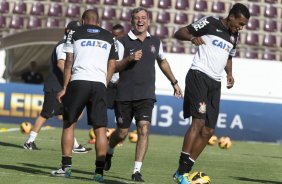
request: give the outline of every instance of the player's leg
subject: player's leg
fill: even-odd
[[[192,116],[192,123],[186,133],[184,138],[182,150],[180,154],[179,162],[179,166],[173,178],[179,183],[184,184],[190,184],[191,182],[189,177],[189,173],[194,165],[195,160],[191,157],[191,153],[194,148],[194,145],[197,141],[204,126],[205,126],[206,116],[206,110],[208,87],[206,86],[205,79],[207,76],[201,72],[194,70],[189,70],[186,79],[186,84],[184,98],[183,108],[184,114],[184,118],[188,118],[188,117]]]
[[[26,142],[25,142],[23,146],[25,149],[32,150],[38,150],[37,145],[36,147],[35,141],[40,131],[42,126],[43,126],[47,119],[53,117],[54,114],[57,108],[57,106],[60,106],[56,100],[56,93],[52,91],[50,92],[44,92],[44,100],[42,110],[40,114],[37,118],[33,127]]]
[[[106,134],[107,130],[106,129],[108,120],[107,117],[106,94],[105,96],[106,88],[103,83],[96,82],[92,82],[91,85],[91,96],[87,106],[88,122],[92,123],[95,135],[96,135],[96,141],[95,145],[96,153],[96,161],[95,163],[96,167],[94,173],[93,179],[96,181],[101,182],[104,180],[103,177],[103,172],[105,164],[105,160],[107,152],[108,140]]]
[[[191,156],[195,161],[207,145],[210,138],[214,133],[214,130],[216,125],[219,112],[220,93],[221,87],[221,83],[210,78],[205,78],[209,91],[207,97],[206,118],[205,125],[201,130],[196,142],[194,143],[193,148],[190,153],[191,153]]]
[[[62,154],[62,158],[61,167],[60,169],[52,171],[51,174],[55,176],[59,176],[70,177],[71,173],[72,159],[72,152],[74,137],[74,131],[76,124],[77,121],[84,108],[89,100],[89,94],[91,90],[88,82],[86,81],[73,81],[71,82],[70,82],[67,88],[66,93],[63,100],[64,109],[63,116],[64,122],[61,141]]]
[[[132,107],[131,102],[126,102],[120,101],[116,103],[115,113],[117,122],[117,127],[115,131],[113,132],[109,141],[108,149],[107,153],[105,166],[104,170],[107,171],[111,168],[111,160],[113,156],[114,152],[114,148],[122,141],[125,139],[128,133],[128,130],[131,124],[131,123],[133,116],[132,111]]]
[[[96,160],[95,164],[96,166],[93,179],[96,181],[103,181],[103,172],[105,165],[105,157],[106,159],[108,140],[106,134],[106,127],[94,127],[94,131],[96,136],[95,148],[96,152]]]
[[[144,100],[134,101],[133,110],[134,108],[134,114],[137,124],[138,142],[137,140],[135,155],[135,160],[133,172],[132,176],[132,180],[134,181],[141,182],[145,182],[142,178],[141,171],[142,164],[148,149],[149,140],[150,124],[152,116],[152,112],[154,105],[154,100],[150,99],[146,99]]]

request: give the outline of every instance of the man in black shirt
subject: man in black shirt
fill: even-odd
[[[184,117],[185,118],[192,116],[192,124],[185,134],[181,155],[180,153],[179,166],[174,176],[175,181],[180,184],[190,184],[192,183],[189,177],[189,172],[191,171],[195,161],[204,149],[214,132],[219,112],[219,108],[221,85],[221,76],[223,71],[225,70],[227,74],[227,89],[232,88],[234,84],[234,79],[232,73],[232,56],[235,56],[236,50],[236,46],[239,36],[238,32],[246,25],[250,16],[248,8],[242,4],[236,3],[230,11],[228,16],[224,19],[212,17],[205,17],[189,25],[178,30],[175,34],[176,38],[183,41],[190,41],[197,46],[200,46],[195,56],[191,67],[186,77],[186,84],[183,107]]]
[[[174,94],[177,98],[182,96],[182,92],[176,80],[164,55],[161,40],[154,36],[152,36],[147,32],[149,24],[149,18],[147,10],[143,8],[137,8],[132,11],[131,19],[133,30],[119,40],[121,44],[123,52],[123,61],[135,60],[137,62],[132,62],[128,65],[119,73],[120,75],[119,81],[117,85],[118,91],[116,102],[118,111],[116,119],[117,119],[117,128],[110,138],[108,152],[106,160],[105,170],[109,170],[111,166],[111,158],[113,154],[114,148],[118,143],[126,138],[130,126],[133,118],[135,117],[138,135],[138,140],[136,145],[135,162],[132,177],[132,181],[143,182],[141,174],[141,166],[145,156],[148,146],[149,131],[153,108],[156,100],[155,89],[155,63],[156,59],[161,70],[170,81],[174,90]]]
[[[43,82],[43,78],[42,74],[37,71],[37,63],[34,61],[33,60],[30,64],[30,71],[24,72],[21,76],[22,80],[26,83],[31,84],[41,84]]]

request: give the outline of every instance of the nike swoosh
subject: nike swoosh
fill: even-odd
[[[222,30],[216,29],[217,32],[222,32]]]

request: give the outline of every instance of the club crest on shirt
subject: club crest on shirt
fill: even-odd
[[[199,113],[203,113],[202,114],[206,113],[206,106],[205,102],[200,102],[199,105],[199,110],[198,108]]]
[[[156,49],[154,45],[149,46],[151,47],[150,50],[153,54],[156,52]]]

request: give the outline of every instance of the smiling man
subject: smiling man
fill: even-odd
[[[180,184],[191,184],[189,174],[195,161],[204,149],[214,132],[219,112],[219,107],[221,88],[221,82],[222,72],[225,70],[227,74],[227,89],[232,88],[234,84],[234,79],[232,73],[232,56],[235,56],[237,43],[239,36],[239,32],[247,23],[250,16],[248,8],[242,4],[238,3],[232,7],[227,18],[219,19],[211,16],[209,17],[205,17],[185,27],[179,29],[175,34],[175,38],[184,41],[190,41],[197,46],[199,46],[198,50],[195,56],[191,67],[186,77],[186,83],[183,108],[184,118],[188,118],[192,115],[192,124],[185,134],[182,150],[179,161],[179,167],[174,176],[175,181]]]
[[[153,108],[156,100],[155,89],[155,63],[156,59],[160,68],[171,83],[174,90],[174,95],[178,97],[182,96],[182,92],[172,72],[163,52],[162,42],[159,38],[150,35],[147,30],[150,22],[147,10],[143,8],[137,8],[132,10],[131,22],[133,30],[119,40],[121,44],[120,49],[124,50],[123,59],[119,64],[129,60],[134,60],[137,62],[132,62],[121,71],[119,80],[117,84],[117,95],[116,102],[118,111],[116,115],[117,123],[117,130],[111,135],[106,161],[105,170],[109,170],[111,166],[111,160],[115,146],[120,142],[126,138],[130,126],[133,118],[134,117],[136,121],[138,140],[136,145],[135,160],[133,172],[131,180],[139,182],[143,182],[141,174],[141,168],[148,146],[149,131]]]

